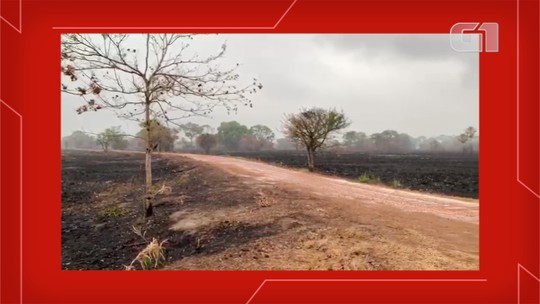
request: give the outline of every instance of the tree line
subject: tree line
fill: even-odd
[[[268,150],[303,150],[303,143],[290,137],[278,138],[270,127],[260,124],[249,127],[236,121],[222,122],[216,129],[208,125],[201,125],[191,122],[174,127],[155,119],[150,122],[150,133],[152,151],[160,152],[183,151],[193,152],[200,151],[207,153],[214,151],[232,152],[237,151],[254,152]],[[474,127],[468,127],[460,135],[442,135],[431,137],[420,136],[416,137],[393,130],[386,130],[368,135],[364,132],[358,131],[348,131],[339,136],[327,136],[321,147],[324,151],[341,152],[391,153],[432,152],[452,152],[473,153],[478,152],[478,136]],[[146,144],[145,140],[147,131],[144,124],[140,124],[140,130],[134,136],[124,133],[118,125],[106,129],[100,133],[94,134],[81,131],[75,131],[70,135],[62,138],[62,147],[67,149],[74,148],[84,149],[121,150],[127,150],[144,151]]]
[[[90,133],[78,130],[69,135],[62,138],[62,147],[66,149],[101,149],[106,151],[110,149],[144,151],[147,145],[146,138],[149,129],[150,146],[153,151],[159,152],[203,150],[206,154],[217,148],[221,151],[257,151],[273,149],[275,136],[274,132],[267,126],[259,124],[249,127],[234,121],[222,122],[216,130],[208,125],[201,125],[190,122],[173,127],[157,119],[152,119],[149,128],[143,123],[140,124],[140,131],[133,135],[127,134],[118,126],[108,128],[97,134]]]
[[[400,153],[408,153],[417,151],[424,152],[464,152],[469,153],[478,152],[478,138],[476,131],[473,127],[468,127],[464,132],[458,135],[442,135],[431,137],[421,136],[415,137],[393,130],[387,130],[369,135],[363,132],[353,131],[349,131],[344,134],[341,142],[335,142],[334,146],[336,150],[340,150],[360,152]]]

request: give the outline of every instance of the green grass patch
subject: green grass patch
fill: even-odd
[[[367,173],[364,173],[358,177],[358,181],[362,183],[371,183],[369,184],[379,183],[381,182],[380,178]]]
[[[395,179],[393,179],[391,185],[396,188],[401,188],[402,186],[401,182],[399,180]]]
[[[106,208],[99,214],[98,219],[100,221],[105,219],[112,218],[116,218],[124,216],[128,214],[128,210],[124,208],[117,206],[111,206]]]

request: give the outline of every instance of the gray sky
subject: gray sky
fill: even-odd
[[[224,109],[217,109],[210,118],[193,118],[184,120],[217,127],[220,122],[235,120],[248,126],[263,124],[273,129],[278,138],[282,136],[280,129],[283,114],[297,112],[299,108],[316,106],[326,108],[333,107],[343,110],[353,123],[347,130],[363,131],[368,134],[390,129],[416,136],[455,135],[461,133],[468,125],[478,129],[479,113],[479,53],[460,53],[451,49],[448,34],[383,35],[349,34],[224,34],[220,35],[197,36],[191,44],[192,50],[204,55],[218,52],[222,43],[227,41],[227,51],[222,61],[224,65],[240,63],[239,76],[248,82],[255,78],[263,84],[264,88],[253,97],[253,108],[241,107],[237,114],[228,115]],[[117,119],[113,113],[105,110],[77,115],[75,109],[84,103],[80,97],[62,94],[62,137],[76,130],[98,133],[109,126],[121,126],[124,131],[133,134],[139,129],[135,122]]]

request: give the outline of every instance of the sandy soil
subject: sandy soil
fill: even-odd
[[[239,187],[259,192],[258,209],[248,209],[223,210],[219,212],[195,213],[180,211],[170,216],[172,230],[185,231],[225,220],[242,222],[258,220],[274,227],[279,226],[279,233],[267,234],[240,248],[230,248],[217,254],[185,258],[167,267],[174,269],[291,269],[376,270],[385,269],[400,270],[404,269],[425,270],[475,270],[479,268],[478,253],[478,200],[421,193],[375,185],[367,185],[298,170],[281,168],[259,162],[229,157],[202,155],[160,153],[162,157],[173,159],[191,159],[203,166],[208,166],[235,177],[244,185]]]

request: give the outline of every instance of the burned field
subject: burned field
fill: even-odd
[[[478,269],[478,224],[439,216],[426,209],[422,212],[407,212],[384,204],[376,205],[346,195],[334,196],[285,183],[264,182],[254,177],[225,170],[216,163],[197,161],[190,157],[169,153],[154,155],[153,166],[154,185],[171,187],[171,191],[155,198],[154,216],[149,219],[143,217],[144,154],[125,152],[97,152],[72,150],[62,152],[62,270],[123,270],[153,238],[164,242],[166,260],[157,269],[222,270],[438,270]],[[474,213],[476,203],[457,203],[456,208]],[[328,182],[319,175],[305,174],[313,183]],[[378,194],[378,201],[388,199],[388,194],[370,192],[371,197]],[[254,176],[261,170],[259,162],[252,162]],[[303,173],[296,170],[286,170],[290,177]],[[144,238],[134,232],[133,227],[145,232]],[[226,160],[235,163],[239,160],[231,158]],[[415,196],[415,200],[429,200]],[[265,172],[270,175],[277,172]]]
[[[366,175],[373,179],[379,179],[382,184],[397,185],[402,188],[426,192],[473,198],[478,198],[479,164],[477,153],[473,155],[458,153],[449,153],[391,154],[336,153],[325,152],[317,155],[315,172],[351,179],[358,181],[360,176]],[[263,161],[268,163],[297,168],[307,168],[306,154],[300,151],[267,151],[265,152],[247,152],[229,153],[230,155]]]
[[[203,213],[209,210],[217,211],[223,208],[240,207],[254,201],[254,194],[248,190],[231,192],[224,196],[216,197],[215,193],[228,192],[226,188],[230,182],[235,182],[234,178],[228,180],[224,177],[207,173],[207,169],[190,163],[154,157],[153,165],[154,183],[158,185],[166,184],[174,190],[170,194],[156,198],[155,215],[149,221],[143,220],[144,154],[134,153],[63,151],[62,160],[62,269],[121,270],[133,260],[140,250],[146,246],[146,241],[133,232],[133,227],[141,228],[146,232],[145,237],[148,241],[154,238],[161,240],[167,239],[166,246],[167,263],[191,256],[213,254],[226,248],[247,242],[263,233],[271,234],[269,225],[253,225],[225,219],[193,231],[169,229],[177,211]]]

